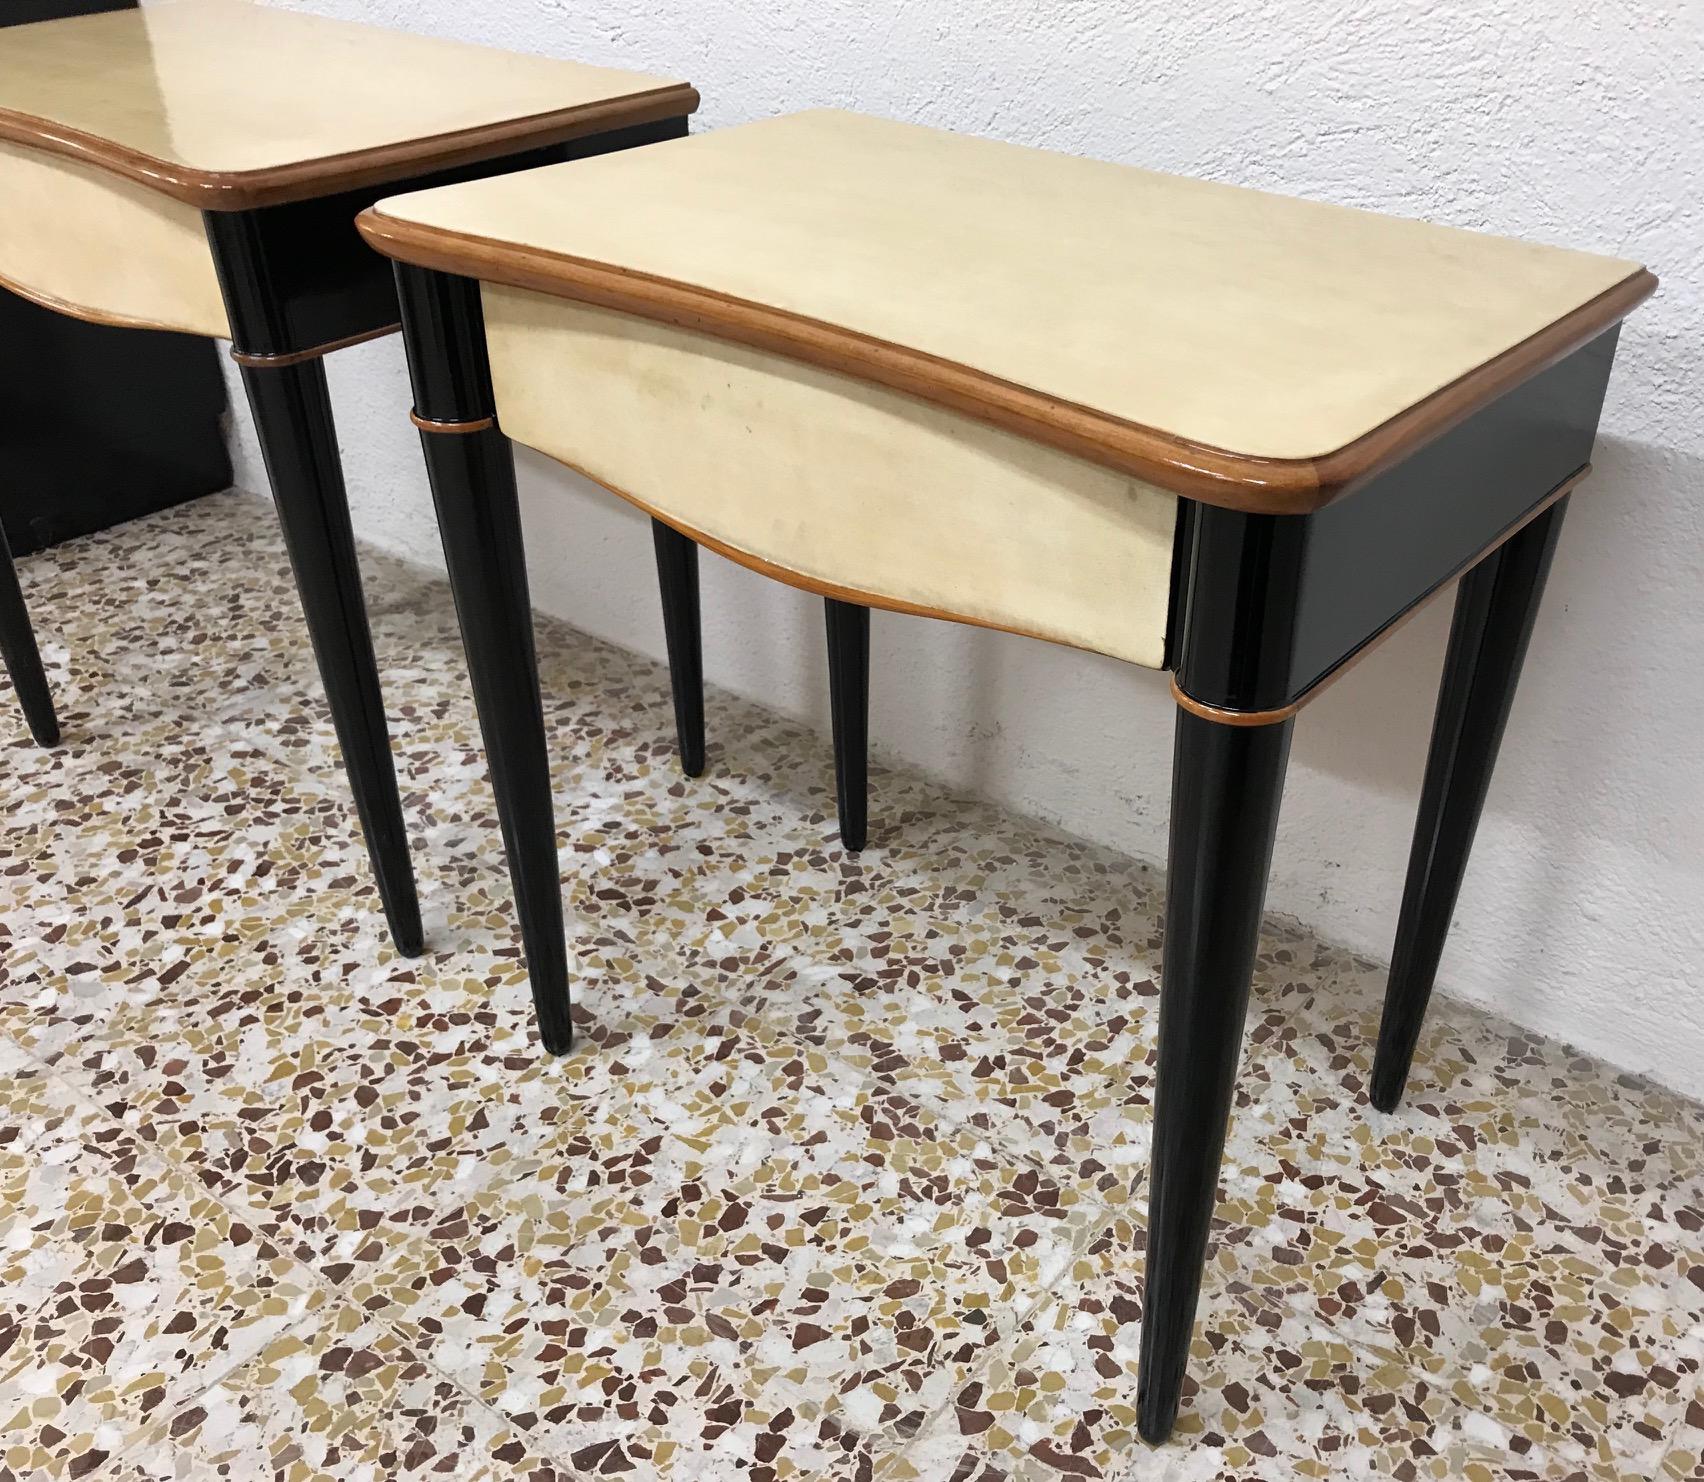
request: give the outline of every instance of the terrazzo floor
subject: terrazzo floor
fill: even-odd
[[[1265,937],[1190,1383],[1173,1444],[1150,1450],[1134,1436],[1160,889],[1145,867],[887,770],[876,773],[878,843],[856,859],[837,849],[825,743],[759,709],[713,695],[711,774],[689,785],[676,774],[665,672],[550,621],[539,625],[569,927],[579,966],[576,1049],[554,1061],[536,1049],[497,833],[446,587],[369,552],[368,587],[428,927],[429,955],[411,963],[389,951],[270,509],[252,496],[219,496],[21,562],[67,739],[41,752],[0,689],[0,1479],[622,1478],[973,1482],[1001,1479],[1686,1478],[1704,1476],[1704,1111],[1539,1037],[1446,1001],[1435,1006],[1405,1109],[1383,1118],[1364,1099],[1382,982],[1378,968],[1274,920]]]

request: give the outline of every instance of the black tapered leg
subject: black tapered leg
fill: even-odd
[[[706,764],[702,646],[697,543],[660,520],[652,519],[652,525],[681,765],[687,777],[700,777]]]
[[[396,274],[417,417],[424,422],[421,438],[487,755],[542,1043],[553,1054],[568,1050],[572,1037],[568,972],[550,772],[511,445],[495,423],[478,283],[398,263]]]
[[[1139,1430],[1150,1443],[1165,1441],[1175,1421],[1186,1365],[1244,1025],[1293,720],[1262,726],[1227,726],[1180,709],[1177,716],[1154,1127],[1149,1179],[1149,1224],[1138,1392]]]
[[[870,614],[866,607],[826,597],[825,609],[838,815],[843,848],[854,853],[864,849],[867,839],[868,788],[867,774],[869,650]]]
[[[571,1042],[569,990],[551,784],[511,447],[500,431],[490,429],[470,434],[421,433],[423,446],[496,799],[542,1041],[553,1054],[567,1051]]]
[[[44,747],[56,745],[60,738],[59,727],[33,631],[4,531],[0,529],[0,651],[34,739]]]
[[[399,951],[412,957],[423,951],[423,933],[357,558],[323,363],[317,359],[278,367],[244,367],[242,372],[310,635],[393,940]]]
[[[1392,958],[1372,1080],[1371,1100],[1380,1111],[1394,1111],[1404,1090],[1564,516],[1567,500],[1562,498],[1471,569],[1460,581]]]

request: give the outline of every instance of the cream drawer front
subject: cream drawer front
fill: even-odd
[[[0,284],[60,312],[97,321],[176,330],[223,338],[229,334],[223,302],[200,213],[195,208],[111,174],[51,154],[0,142]]]
[[[893,391],[679,328],[489,283],[482,290],[499,424],[509,437],[559,460],[680,528],[750,560],[844,594],[1034,635],[1158,668],[1163,662],[1177,501],[1170,493]]]

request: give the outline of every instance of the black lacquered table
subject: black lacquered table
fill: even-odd
[[[838,732],[861,743],[864,671],[852,610],[880,607],[1009,629],[1169,671],[1177,715],[1139,1402],[1141,1433],[1165,1439],[1179,1407],[1292,731],[1307,702],[1429,598],[1456,582],[1456,605],[1370,1094],[1381,1109],[1400,1098],[1570,492],[1586,473],[1622,320],[1655,286],[1638,264],[835,113],[813,112],[635,152],[380,201],[360,222],[368,241],[396,259],[416,402],[506,838],[543,1038],[564,1049],[570,1027],[548,773],[525,595],[510,440],[575,467],[686,537],[830,601]]]

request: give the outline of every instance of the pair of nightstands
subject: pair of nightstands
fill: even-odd
[[[390,266],[360,241],[356,214],[384,194],[632,147],[683,134],[698,95],[685,83],[367,28],[224,0],[180,2],[13,28],[0,48],[0,285],[52,310],[108,324],[185,332],[230,341],[245,384],[319,668],[395,945],[412,956],[422,950],[420,918],[322,360],[327,353],[396,330],[399,316]],[[33,734],[46,745],[59,738],[54,708],[9,553],[0,540],[0,645]]]
[[[1140,1394],[1141,1433],[1162,1440],[1179,1402],[1292,728],[1307,701],[1431,596],[1461,578],[1371,1094],[1386,1109],[1400,1097],[1569,493],[1587,469],[1621,321],[1655,286],[1638,265],[837,113],[802,114],[685,140],[689,87],[218,5],[178,3],[131,17],[45,26],[0,61],[0,279],[71,312],[231,337],[243,371],[359,807],[399,944],[418,946],[418,924],[319,355],[403,322],[420,430],[496,792],[544,1043],[568,1047],[568,975],[548,765],[511,452],[516,440],[579,470],[652,516],[687,769],[703,758],[695,562],[697,545],[827,598],[844,835],[861,843],[868,607],[984,624],[1170,671],[1178,711]],[[0,586],[8,660],[31,715],[50,714],[14,584]],[[81,67],[96,56],[126,87],[79,88]]]

